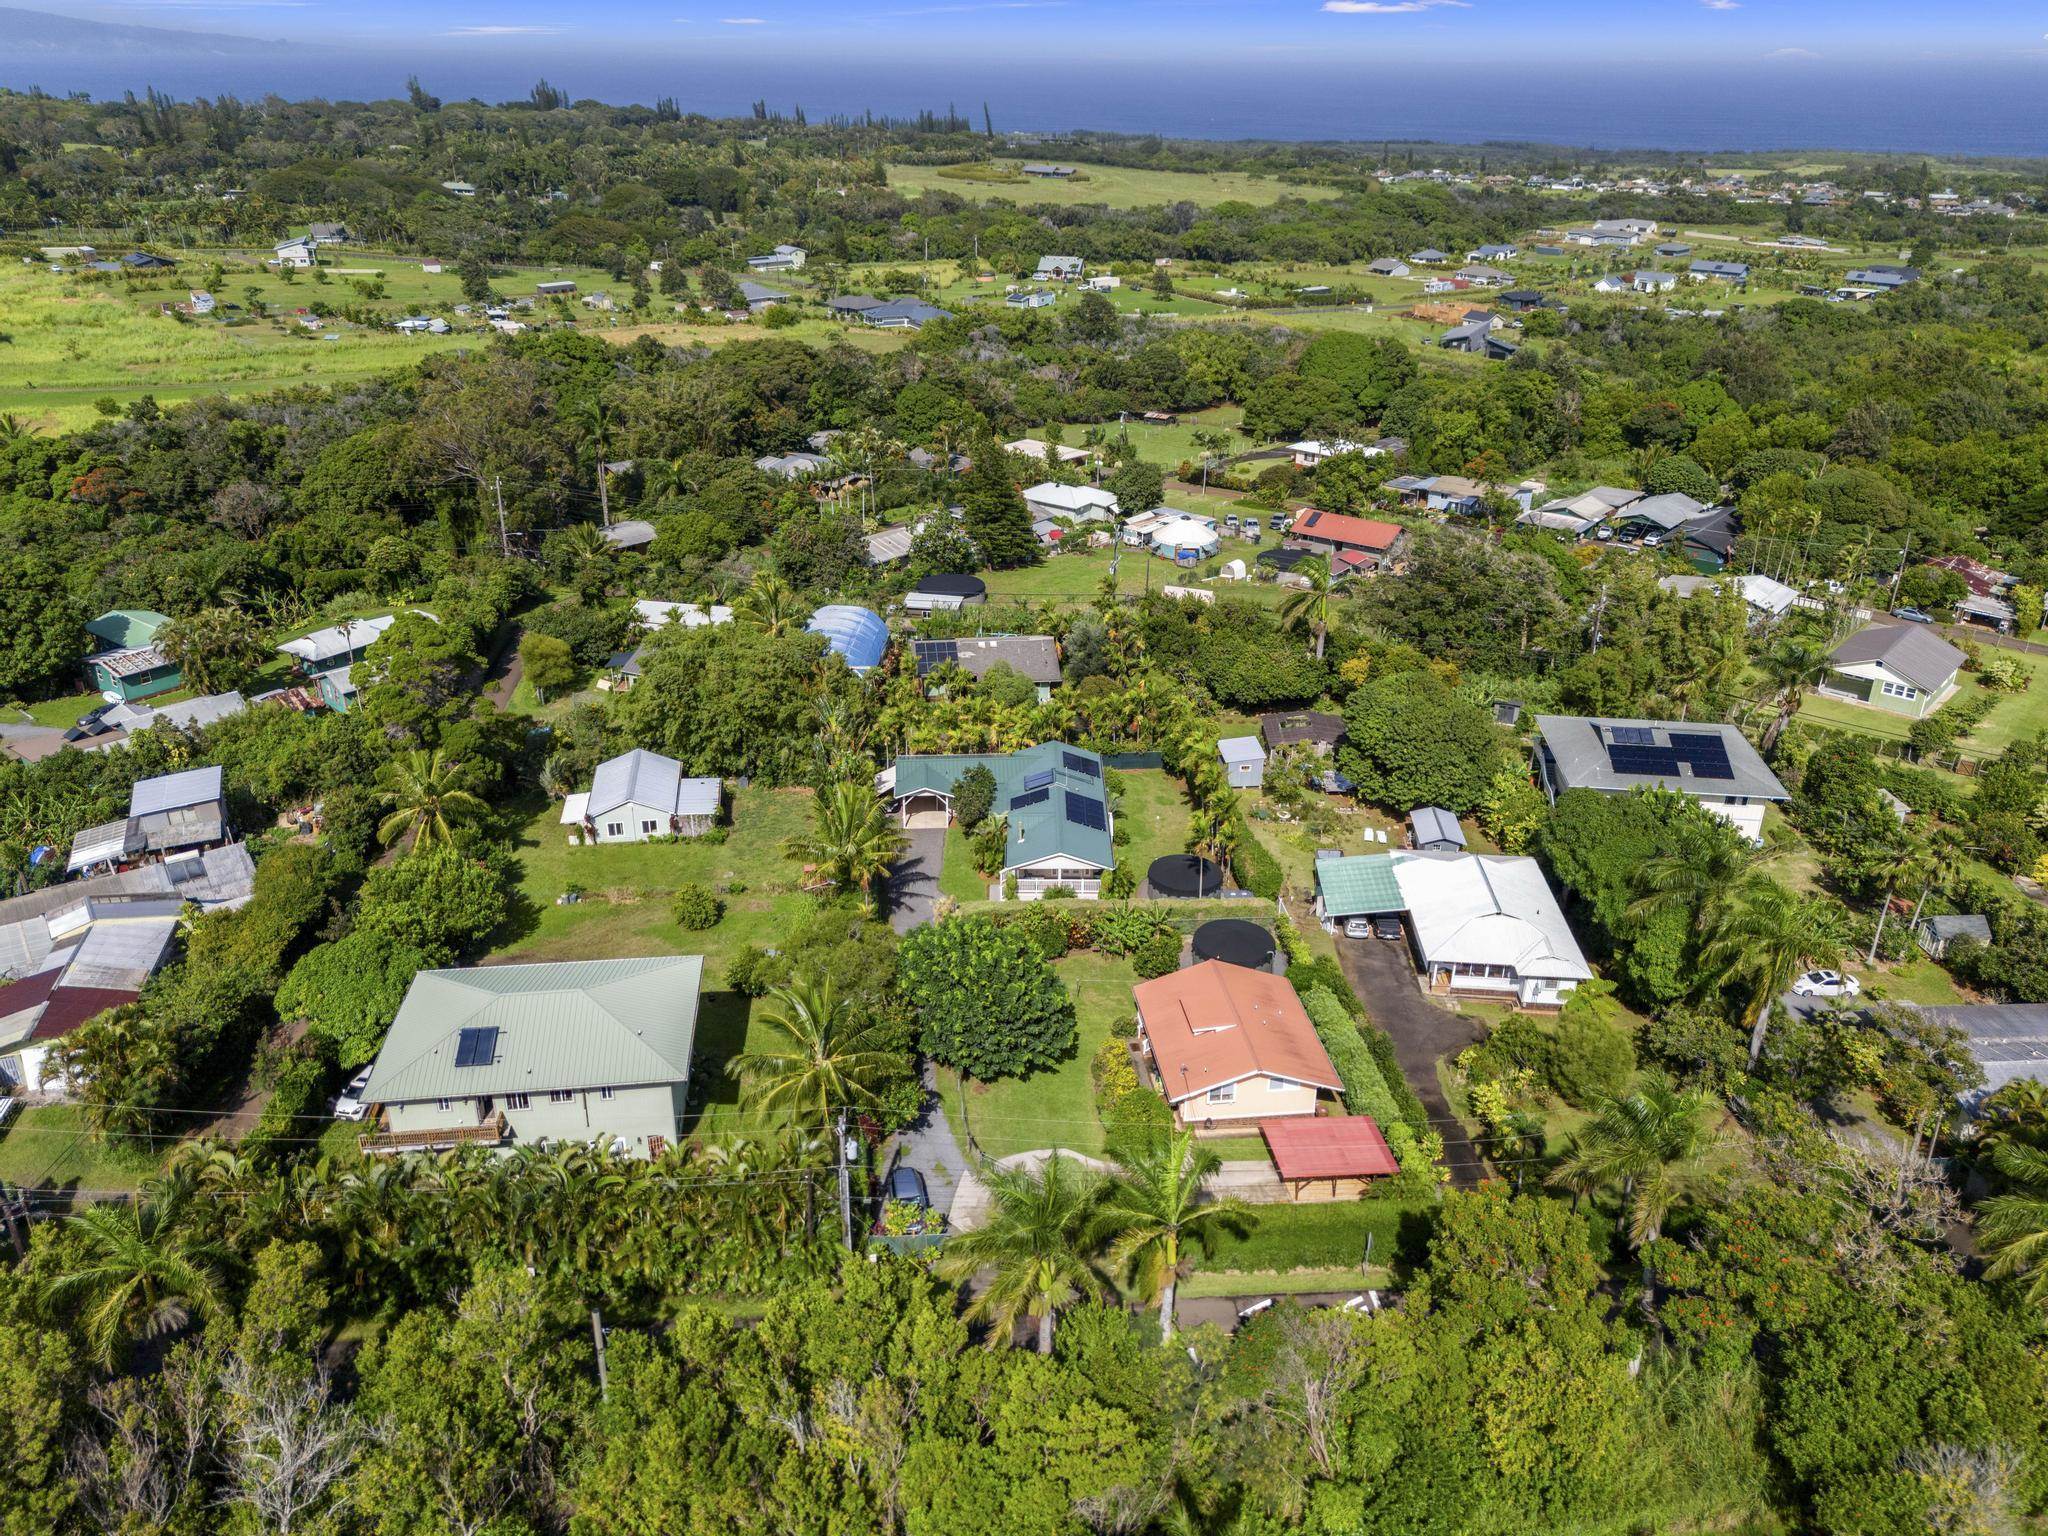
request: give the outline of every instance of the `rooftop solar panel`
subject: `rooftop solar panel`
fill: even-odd
[[[1695,776],[1702,779],[1725,780],[1735,777],[1724,739],[1714,734],[1673,732],[1670,737],[1673,751],[1678,758],[1689,763]]]
[[[1662,777],[1675,775],[1678,770],[1677,755],[1669,747],[1639,746],[1609,746],[1610,762],[1615,771],[1620,773]]]
[[[1067,819],[1080,826],[1098,830],[1106,830],[1107,825],[1104,805],[1099,801],[1067,791],[1065,795],[1065,808]]]
[[[1026,776],[1021,780],[1021,787],[1026,790],[1038,789],[1048,786],[1052,783],[1054,775],[1052,769],[1038,770]]]
[[[1067,770],[1080,773],[1091,778],[1099,776],[1098,765],[1093,761],[1074,752],[1062,752],[1062,763]]]
[[[1050,796],[1050,788],[1041,787],[1013,797],[1010,803],[1010,810],[1015,811],[1046,803]]]
[[[499,1030],[495,1027],[462,1028],[458,1033],[455,1067],[462,1068],[490,1065],[495,1060],[495,1045]]]
[[[957,640],[919,640],[912,643],[920,675],[924,675],[942,665],[958,662],[959,649]]]
[[[1654,746],[1654,736],[1649,728],[1638,726],[1612,725],[1606,728],[1611,745],[1628,746]]]

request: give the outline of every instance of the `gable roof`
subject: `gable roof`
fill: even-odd
[[[378,1104],[448,1098],[683,1082],[689,1077],[702,971],[701,956],[678,956],[514,965],[428,971],[416,975],[372,1069],[363,1099]],[[458,1046],[463,1030],[496,1030],[490,1060],[458,1067]]]
[[[790,297],[789,293],[749,281],[743,281],[738,284],[739,292],[744,301],[750,305],[780,301]]]
[[[1178,1103],[1218,1086],[1261,1073],[1340,1093],[1342,1085],[1293,987],[1283,978],[1215,959],[1133,985],[1132,994],[1170,1103]]]
[[[1675,492],[1643,497],[1627,504],[1620,512],[1624,520],[1644,520],[1668,530],[1705,516],[1711,509],[1696,499],[1682,493]]]
[[[1260,732],[1268,748],[1309,742],[1332,745],[1342,739],[1346,724],[1340,715],[1310,710],[1270,713],[1259,716]]]
[[[1522,976],[1584,980],[1592,975],[1537,861],[1525,857],[1407,852],[1390,855],[1419,951],[1427,964],[1460,963],[1506,965]]]
[[[859,312],[861,320],[874,325],[901,323],[914,329],[930,322],[953,318],[952,312],[923,300],[911,298],[901,298],[872,306]]]
[[[856,313],[877,308],[883,305],[884,301],[873,296],[862,294],[848,294],[834,297],[826,301],[826,307],[831,310],[848,313]]]
[[[1233,765],[1257,763],[1264,764],[1265,752],[1257,736],[1238,736],[1220,739],[1218,743],[1218,755],[1224,763]]]
[[[316,630],[306,636],[283,643],[275,648],[321,670],[326,669],[322,664],[347,655],[372,643],[395,623],[395,615],[386,614],[369,618],[345,621],[341,624]]]
[[[1410,812],[1409,819],[1412,833],[1418,846],[1433,842],[1450,842],[1461,848],[1466,846],[1466,839],[1457,817],[1447,810],[1439,807],[1418,807]]]
[[[1363,549],[1374,552],[1383,552],[1391,548],[1405,531],[1397,524],[1343,514],[1327,512],[1312,507],[1301,510],[1290,529],[1290,534]]]
[[[1055,482],[1042,482],[1026,489],[1023,494],[1027,501],[1038,503],[1069,515],[1103,514],[1114,510],[1118,504],[1113,493],[1093,486],[1071,486]]]
[[[105,642],[110,650],[124,650],[148,646],[156,639],[158,632],[171,622],[167,616],[153,610],[112,610],[98,616],[84,626],[88,633]]]
[[[1903,623],[1871,625],[1841,641],[1828,655],[1837,666],[1879,663],[1924,690],[1935,693],[1947,685],[1966,659],[1965,653],[1923,625]]]
[[[598,764],[585,806],[585,815],[593,819],[629,805],[646,807],[666,815],[717,815],[721,799],[721,782],[718,778],[684,777],[679,761],[644,749],[636,749]]]

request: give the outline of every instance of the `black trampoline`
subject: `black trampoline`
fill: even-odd
[[[964,603],[985,601],[987,592],[986,583],[979,577],[962,574],[931,574],[919,580],[914,589],[918,593],[930,597],[956,599]]]
[[[1147,881],[1154,896],[1164,898],[1198,898],[1214,896],[1223,889],[1223,871],[1215,864],[1190,853],[1164,856],[1154,861],[1148,869]]]
[[[1197,961],[1214,959],[1253,969],[1265,969],[1270,966],[1275,950],[1274,939],[1268,931],[1251,921],[1225,918],[1213,920],[1196,929],[1192,938],[1192,953]]]

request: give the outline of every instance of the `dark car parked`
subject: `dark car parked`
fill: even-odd
[[[921,1172],[906,1165],[898,1165],[889,1175],[886,1186],[887,1199],[928,1207],[930,1203],[927,1185]]]

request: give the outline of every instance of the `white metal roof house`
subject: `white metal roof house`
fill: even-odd
[[[1085,264],[1082,258],[1063,255],[1045,255],[1038,261],[1034,275],[1038,280],[1072,281],[1083,277]]]
[[[1408,930],[1430,991],[1440,994],[1472,993],[1512,995],[1523,1007],[1559,1007],[1577,984],[1592,974],[1536,860],[1524,857],[1408,852],[1392,854],[1392,871],[1408,916]]]
[[[640,625],[649,630],[657,630],[670,623],[689,629],[723,624],[732,621],[733,609],[726,605],[643,600],[635,600],[634,609]]]
[[[756,271],[802,270],[806,260],[806,251],[801,247],[788,244],[778,244],[771,252],[747,258],[747,266]]]
[[[1643,491],[1631,488],[1596,486],[1576,496],[1554,499],[1521,514],[1515,519],[1518,524],[1544,528],[1576,537],[1585,535],[1620,509],[1643,498]]]
[[[685,777],[677,760],[639,748],[599,764],[590,791],[566,797],[560,821],[563,826],[580,827],[587,840],[598,843],[643,842],[658,836],[699,836],[716,825],[722,802],[722,783],[718,777]]]
[[[369,618],[347,620],[282,644],[275,648],[297,661],[303,674],[313,675],[353,663],[395,622],[395,616],[388,614]]]
[[[1043,482],[1026,489],[1023,494],[1029,512],[1036,518],[1067,518],[1077,521],[1105,521],[1115,516],[1119,509],[1116,497],[1108,491],[1089,486],[1072,486],[1051,482]]]
[[[1227,782],[1232,788],[1261,788],[1266,754],[1257,736],[1223,738],[1218,743],[1218,754],[1224,766]]]
[[[467,1144],[498,1147],[555,1143],[602,1143],[625,1155],[651,1157],[676,1144],[685,1108],[702,975],[701,956],[676,956],[493,966],[420,972],[415,978],[375,1062],[362,1098],[379,1111],[379,1128],[363,1139],[364,1151],[385,1153],[444,1149]]]
[[[1539,715],[1537,765],[1540,782],[1551,799],[1573,788],[1620,794],[1643,786],[1683,793],[1728,822],[1752,842],[1759,841],[1766,804],[1787,800],[1787,790],[1740,731],[1726,724]]]

